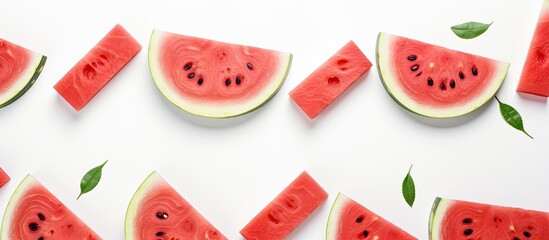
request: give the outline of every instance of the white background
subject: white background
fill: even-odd
[[[546,101],[519,96],[515,91],[542,2],[538,0],[472,0],[450,1],[431,0],[353,1],[284,0],[272,1],[105,1],[33,1],[3,0],[0,18],[0,37],[47,55],[47,63],[36,84],[17,102],[0,110],[0,164],[14,179],[0,191],[0,215],[18,182],[28,173],[32,173],[60,199],[105,239],[123,239],[123,225],[126,207],[134,191],[151,171],[156,170],[224,234],[230,239],[240,239],[239,230],[303,170],[307,170],[331,194],[329,199],[290,235],[288,239],[323,239],[330,206],[339,190],[421,239],[426,239],[429,212],[434,198],[438,196],[549,211],[548,171],[549,117]],[[512,66],[498,97],[519,110],[534,141],[508,126],[500,116],[496,102],[492,101],[476,112],[457,119],[432,120],[414,116],[401,108],[385,93],[375,67],[312,122],[290,99],[287,93],[348,41],[353,40],[374,63],[376,36],[381,30],[509,62]],[[243,117],[224,120],[212,120],[193,117],[173,107],[157,90],[149,74],[147,63],[148,39],[153,28],[219,40],[291,52],[294,58],[286,83],[276,97],[260,110]],[[76,112],[54,91],[53,85],[117,23],[122,24],[143,46],[143,50],[80,112]],[[495,23],[484,35],[472,40],[460,40],[450,30],[450,26],[471,20]],[[103,178],[97,188],[77,201],[80,180],[85,171],[109,159],[103,173]],[[413,208],[407,206],[401,194],[401,183],[411,163],[417,190],[416,202]]]

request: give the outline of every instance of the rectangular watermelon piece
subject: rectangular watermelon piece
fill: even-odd
[[[10,181],[10,177],[6,174],[2,168],[0,166],[0,188],[4,186],[4,185]]]
[[[517,89],[518,92],[536,95],[543,97],[549,97],[549,0],[545,0],[540,14],[535,32],[532,39]]]
[[[371,68],[372,64],[354,42],[350,41],[342,48],[318,68],[294,89],[290,92],[290,96],[294,101],[307,115],[312,120],[366,72]]]
[[[277,240],[284,239],[294,229],[323,202],[327,199],[328,194],[307,172],[303,172],[246,225],[240,232],[243,237],[248,240]]]
[[[141,45],[118,23],[111,31],[74,66],[71,69],[54,87],[57,92],[78,111],[82,109],[128,62],[142,49]]]

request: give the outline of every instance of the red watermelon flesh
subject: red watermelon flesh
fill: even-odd
[[[294,89],[290,92],[290,96],[307,115],[311,119],[313,119],[356,81],[362,75],[371,68],[372,64],[361,51],[353,41],[350,41],[342,48],[318,68]]]
[[[65,75],[54,87],[60,95],[78,111],[82,109],[119,71],[141,50],[141,46],[122,26],[118,24]]]
[[[10,181],[10,178],[1,167],[0,169],[0,188],[4,186],[4,185]]]
[[[532,94],[544,97],[549,97],[549,0],[545,0],[541,11],[537,25],[522,72],[520,80],[517,89],[518,92]]]
[[[430,239],[437,240],[461,240],[480,239],[539,240],[545,240],[549,239],[549,213],[524,209],[491,205],[471,202],[437,198],[434,203],[430,218],[429,229],[430,235]]]
[[[72,240],[97,240],[101,238],[83,222],[40,183],[29,174],[20,184],[11,198],[5,211],[0,235],[0,239],[12,240],[43,239]]]
[[[156,172],[153,172],[142,184],[133,197],[127,209],[125,225],[125,240],[173,239],[214,240],[223,240],[227,238],[222,234],[180,195]]]
[[[329,240],[411,240],[416,240],[416,238],[384,219],[348,197],[341,193],[339,193],[333,205],[328,221],[326,232],[326,239]]]
[[[303,172],[272,201],[245,226],[240,232],[243,237],[247,240],[277,240],[284,239],[294,229],[323,202],[327,199],[328,195],[322,188],[307,172]]]

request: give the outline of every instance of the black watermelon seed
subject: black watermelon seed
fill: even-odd
[[[235,81],[237,85],[240,85],[241,83],[241,78],[238,76],[237,76]]]
[[[29,229],[30,227],[31,231],[37,231],[39,226],[38,225],[37,223],[33,222],[29,224]]]
[[[358,223],[360,223],[364,220],[363,217],[362,218],[361,216],[357,218],[356,221]]]
[[[440,86],[441,90],[446,90],[446,87],[444,83],[441,83]]]
[[[464,231],[464,235],[467,236],[471,235],[473,232],[473,230],[471,229],[467,229]]]
[[[413,61],[417,59],[417,56],[415,55],[410,55],[409,57],[408,55],[408,60]]]
[[[521,240],[517,237],[514,237],[513,240]]]
[[[433,79],[430,78],[429,77],[427,82],[429,86],[433,86],[434,84],[434,83]]]
[[[168,214],[164,212],[165,213],[159,212],[157,212],[156,217],[160,219],[166,219],[168,218]]]
[[[411,68],[412,71],[417,71],[419,68],[419,66],[417,65],[413,65]]]
[[[459,74],[460,79],[464,79],[465,77],[463,73],[463,72],[460,71]]]
[[[452,89],[455,88],[456,85],[454,80],[451,80],[450,82],[450,86]]]
[[[185,64],[183,68],[186,72],[187,71],[191,68],[192,68],[192,63],[190,62],[186,64]]]
[[[472,223],[472,219],[470,218],[467,218],[463,219],[463,221],[464,224],[468,224]]]
[[[418,77],[422,75],[422,71],[420,72],[415,76],[419,76]]]
[[[197,85],[202,85],[203,83],[203,78],[199,78],[197,82],[199,84]]]
[[[528,238],[532,237],[530,236],[532,235],[528,232],[527,231],[523,232],[523,235]]]
[[[155,234],[155,235],[159,237],[164,235],[165,233],[160,231]]]
[[[231,80],[230,79],[226,79],[225,84],[227,86],[229,86],[231,84]]]
[[[478,74],[478,69],[475,67],[473,67],[472,70],[472,74],[475,76],[479,75]]]
[[[190,79],[194,78],[195,74],[196,73],[190,73],[188,76],[189,80]]]
[[[40,213],[38,213],[38,218],[42,221],[46,220],[45,219],[44,215]]]
[[[40,238],[37,239],[39,240],[44,240],[44,237],[40,237]]]
[[[247,68],[251,70],[253,70],[253,66],[252,63],[248,62],[247,64]]]
[[[363,232],[363,236],[366,237],[368,237],[369,233],[367,230],[364,230]]]

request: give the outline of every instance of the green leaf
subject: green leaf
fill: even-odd
[[[476,22],[467,22],[462,24],[461,24],[451,27],[451,30],[459,37],[465,39],[470,39],[475,38],[486,32],[493,22],[489,24],[487,24]]]
[[[102,175],[102,170],[104,166],[108,161],[108,160],[102,164],[89,170],[83,177],[80,183],[80,187],[81,191],[78,197],[77,196],[77,200],[84,194],[91,191],[92,190],[96,187],[101,179]]]
[[[507,123],[514,128],[522,132],[532,139],[534,138],[526,132],[524,128],[522,118],[518,111],[516,110],[511,106],[502,102],[495,96],[496,99],[499,104],[500,111],[502,116]]]
[[[402,193],[405,200],[410,207],[412,207],[415,200],[415,185],[412,177],[410,173],[413,166],[414,165],[411,165],[407,174],[403,181],[402,186]]]

